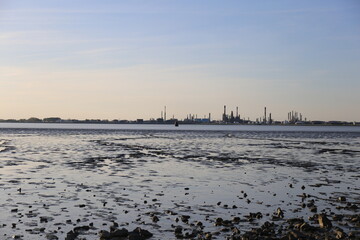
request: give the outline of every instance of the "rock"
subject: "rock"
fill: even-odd
[[[284,216],[284,214],[281,208],[279,207],[277,210],[277,215],[279,218],[283,218]]]
[[[206,233],[205,238],[205,240],[211,240],[212,238],[212,234],[210,233]]]
[[[113,225],[111,226],[110,227],[110,232],[114,232],[116,229],[117,231],[117,229],[119,226],[119,224],[113,221]]]
[[[356,216],[354,216],[351,218],[351,222],[356,223],[360,223],[360,215]]]
[[[359,239],[356,237],[360,236],[360,231],[352,231],[350,232],[349,233],[349,239]]]
[[[174,231],[176,235],[177,234],[181,234],[183,229],[181,226],[177,226]]]
[[[318,217],[318,221],[321,228],[330,228],[332,227],[332,223],[331,222],[326,216],[327,215],[321,214]]]
[[[187,239],[193,239],[199,235],[199,231],[195,230],[194,230],[190,233],[186,232],[184,237]]]
[[[301,195],[300,196],[302,199],[302,201],[306,199],[308,196],[306,193],[304,193]]]
[[[232,229],[230,229],[226,227],[222,228],[219,230],[222,232],[228,232]]]
[[[40,216],[40,223],[46,223],[53,220],[53,218],[51,217],[44,216]]]
[[[152,219],[153,223],[154,221],[155,223],[159,221],[159,218],[157,216],[153,216]]]
[[[240,234],[240,230],[236,227],[232,228],[233,235],[234,234]]]
[[[311,208],[310,206],[310,211],[313,212],[317,212],[317,207],[316,206],[312,206]]]
[[[341,221],[344,217],[344,215],[343,215],[336,214],[332,216],[332,219],[335,221]]]
[[[309,207],[309,208],[315,205],[315,201],[316,200],[312,199],[308,201],[307,207]]]
[[[110,237],[110,232],[103,230],[101,230],[98,235],[99,235],[100,239],[101,240],[109,239]]]
[[[298,231],[294,230],[292,232],[291,230],[288,234],[288,238],[286,239],[293,240],[304,240],[311,239],[309,238],[304,234]]]
[[[49,240],[58,240],[59,239],[55,234],[51,233],[47,234],[46,235],[46,239]]]
[[[301,224],[299,228],[300,231],[303,232],[312,232],[316,230],[316,228],[312,226],[305,222]]]
[[[347,237],[343,230],[342,229],[337,227],[334,231],[334,232],[336,239],[345,239],[343,238]]]
[[[290,218],[292,219],[288,219],[287,222],[288,223],[292,225],[299,224],[300,224],[299,227],[303,222],[304,224],[304,219],[302,218]]]
[[[197,221],[195,225],[199,227],[202,227],[203,225],[204,224],[200,221]]]
[[[85,225],[86,226],[79,226],[74,228],[73,231],[76,232],[87,231],[91,228],[90,227]]]
[[[73,231],[69,231],[67,234],[66,238],[64,239],[67,240],[75,240],[78,235],[79,234]]]
[[[357,205],[353,204],[348,208],[352,210],[357,210],[359,207]]]
[[[129,233],[128,238],[128,240],[144,240],[149,238],[153,236],[153,234],[146,230],[144,230],[139,227],[133,230],[133,231]]]
[[[181,217],[181,221],[185,223],[187,223],[190,218],[190,216],[188,215],[182,215]]]
[[[128,236],[129,234],[128,230],[124,228],[120,229],[116,229],[116,230],[112,232],[104,231],[106,230],[101,230],[99,233],[100,240],[116,239],[120,238],[124,238]]]
[[[178,214],[170,210],[166,210],[165,213],[171,215],[176,215]]]
[[[219,217],[220,218],[216,218],[215,222],[215,226],[221,226],[223,221],[223,219]]]
[[[342,202],[346,202],[346,197],[342,196],[337,199]]]
[[[181,226],[177,226],[174,231],[176,239],[177,238],[183,238],[183,233],[182,235],[183,228]]]
[[[110,233],[111,237],[114,238],[120,238],[128,236],[129,234],[128,230],[124,228],[120,229],[118,229]]]

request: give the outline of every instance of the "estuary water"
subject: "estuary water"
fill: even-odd
[[[360,200],[360,127],[304,126],[254,126],[232,125],[182,125],[177,128],[172,125],[48,124],[0,123],[0,239],[63,239],[76,229],[77,239],[99,239],[99,231],[104,230],[108,231],[115,223],[131,231],[137,227],[148,230],[154,235],[151,239],[176,239],[175,228],[182,227],[182,234],[211,234],[214,239],[224,239],[234,233],[224,230],[226,226],[217,224],[218,218],[231,220],[239,216],[239,220],[231,226],[246,232],[268,221],[277,220],[278,230],[286,227],[289,219],[299,218],[308,219],[319,213],[323,213],[330,217],[338,215],[343,219],[332,223],[348,232],[359,232],[359,225],[345,221],[346,217],[359,214]],[[284,217],[275,219],[278,207],[284,212]],[[309,222],[315,226],[319,223]]]

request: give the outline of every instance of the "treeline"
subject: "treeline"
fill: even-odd
[[[0,119],[0,122],[17,123],[113,123],[111,124],[118,123],[133,123],[137,121],[120,120],[114,119],[115,120],[99,119],[87,119],[83,120],[73,119],[62,119],[58,117],[51,117],[42,119],[34,117],[32,117],[28,119]]]
[[[62,122],[62,119],[58,117],[54,117],[46,118],[42,119],[34,117],[32,117],[28,119],[18,119],[20,120],[14,119],[0,119],[0,122],[15,122],[32,123],[58,123]]]

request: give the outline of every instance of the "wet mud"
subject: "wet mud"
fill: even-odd
[[[0,239],[199,239],[360,239],[360,133],[266,132],[144,131],[36,130],[13,130],[1,131],[0,140]]]

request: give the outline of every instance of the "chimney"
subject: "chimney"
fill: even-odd
[[[266,106],[264,109],[264,123],[266,123],[267,116],[266,115]]]

